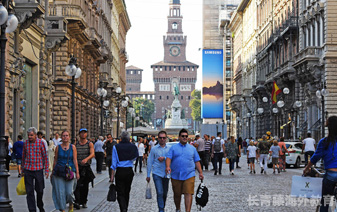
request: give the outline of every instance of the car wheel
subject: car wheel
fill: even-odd
[[[296,162],[294,166],[296,167],[294,168],[299,168],[301,164],[301,160],[299,156],[296,160]]]

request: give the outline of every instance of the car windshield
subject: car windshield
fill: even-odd
[[[291,146],[290,144],[286,144],[286,148],[288,149],[292,147]]]

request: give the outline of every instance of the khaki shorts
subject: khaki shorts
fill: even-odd
[[[272,164],[273,164],[277,165],[279,162],[279,158],[277,157],[278,158],[272,157]]]
[[[176,195],[187,194],[194,194],[194,191],[195,177],[192,177],[188,179],[183,181],[181,180],[176,180],[171,178],[172,187],[173,191]]]

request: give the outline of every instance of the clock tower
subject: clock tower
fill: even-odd
[[[189,129],[193,129],[193,120],[191,114],[191,110],[189,106],[189,103],[192,98],[190,93],[195,89],[195,85],[197,78],[197,73],[198,65],[186,60],[186,42],[187,38],[183,33],[181,7],[180,0],[169,0],[169,12],[167,18],[168,27],[166,33],[163,37],[164,59],[150,66],[153,70],[153,76],[155,91],[155,117],[154,126],[158,129],[165,128],[165,121],[171,115],[167,112],[171,110],[171,106],[175,98],[178,98],[181,105],[181,112],[180,116],[187,121],[188,127]],[[177,87],[179,91],[179,96],[175,97],[174,92],[175,87]]]
[[[167,36],[163,36],[164,52],[164,61],[167,62],[182,62],[186,61],[186,42],[187,38],[183,35],[182,26],[182,20],[183,18],[181,14],[180,4],[180,0],[170,0],[169,8],[168,23],[168,29],[166,35]]]

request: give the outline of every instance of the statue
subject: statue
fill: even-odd
[[[177,97],[181,94],[180,93],[178,86],[176,82],[174,82],[173,85],[174,89],[173,90],[173,94],[176,98]]]
[[[182,109],[181,112],[181,119],[185,119],[185,109]]]
[[[167,110],[166,117],[167,119],[171,119],[172,117],[171,111],[169,110]]]

